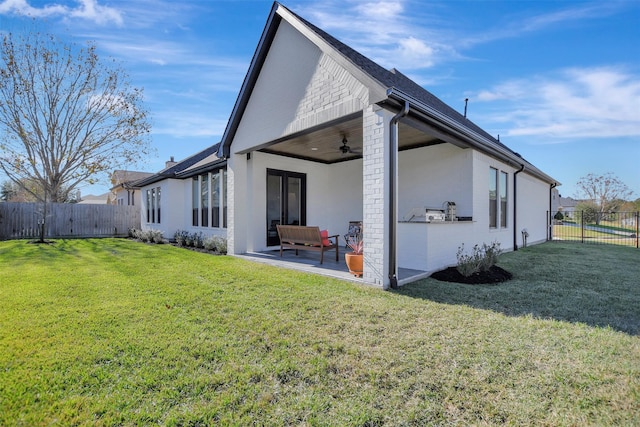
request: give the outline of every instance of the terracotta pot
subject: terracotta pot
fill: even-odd
[[[358,277],[362,277],[363,273],[363,254],[345,253],[345,260],[350,273]]]

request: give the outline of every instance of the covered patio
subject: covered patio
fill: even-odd
[[[236,256],[251,261],[267,264],[277,267],[284,268],[350,281],[357,283],[364,283],[363,278],[358,278],[349,273],[343,255],[348,249],[341,248],[339,260],[336,262],[332,252],[326,255],[323,264],[320,264],[320,258],[318,253],[301,251],[297,257],[294,250],[285,250],[281,259],[279,250],[269,250],[257,252],[249,252]],[[429,273],[425,271],[403,268],[399,268],[398,276],[400,285],[410,283],[428,277]]]

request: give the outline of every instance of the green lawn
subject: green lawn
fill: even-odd
[[[585,242],[608,244],[614,244],[618,245],[636,247],[636,237],[630,237],[586,229],[584,231],[579,227],[567,225],[553,225],[553,233],[554,239],[570,241],[580,241],[584,238]],[[619,231],[630,231],[621,228],[615,229],[614,227],[600,226],[604,229],[607,229]]]
[[[52,245],[36,245],[21,241],[0,242],[0,426],[81,425],[356,425],[640,425],[640,250],[626,247],[549,243],[502,255],[499,265],[513,272],[515,279],[499,286],[468,286],[425,280],[390,293],[345,282],[256,264],[231,257],[214,256],[163,245],[147,245],[125,240],[61,240]]]

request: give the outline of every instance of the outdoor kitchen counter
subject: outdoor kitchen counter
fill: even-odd
[[[469,236],[473,234],[473,228],[477,222],[471,221],[445,221],[435,222],[399,221],[397,225],[397,241],[398,267],[432,272],[444,265],[456,265],[456,252],[463,242],[468,241]]]

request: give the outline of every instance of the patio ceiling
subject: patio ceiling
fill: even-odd
[[[362,141],[362,117],[356,117],[341,122],[317,128],[308,132],[301,133],[272,143],[264,147],[260,151],[273,154],[329,164],[361,158],[363,146]],[[399,151],[443,143],[441,139],[401,122],[399,128]],[[346,145],[350,147],[351,151],[347,153],[342,153],[341,148],[345,137],[347,141]]]

